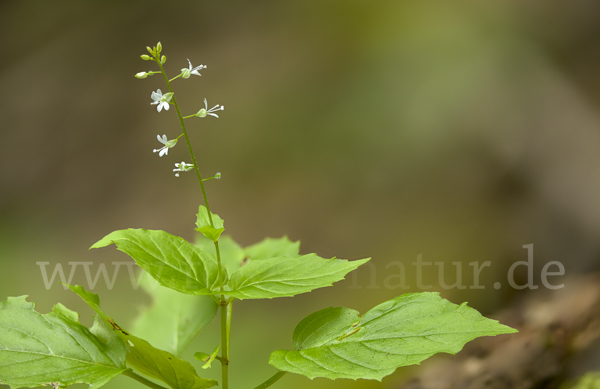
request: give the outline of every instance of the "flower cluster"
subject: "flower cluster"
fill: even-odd
[[[170,83],[178,78],[189,79],[192,75],[201,76],[200,71],[207,68],[206,64],[194,67],[188,58],[188,67],[182,68],[179,75],[167,81],[169,92],[163,94],[160,88],[151,93],[151,105],[156,105],[157,112],[169,111],[171,104],[175,105],[177,113],[181,121],[184,132],[175,138],[169,140],[166,134],[161,136],[157,134],[157,139],[163,146],[152,151],[162,157],[168,155],[169,150],[176,146],[179,138],[185,134],[185,127],[183,127],[183,119],[194,117],[198,117],[203,118],[207,116],[219,117],[215,112],[224,110],[224,105],[216,105],[209,109],[206,97],[204,100],[204,108],[202,108],[195,114],[183,117],[181,115],[171,88]],[[144,79],[158,73],[165,74],[163,66],[166,62],[166,56],[162,55],[162,46],[160,42],[154,48],[147,47],[149,55],[145,54],[140,57],[144,60],[151,60],[157,63],[161,71],[146,71],[135,74],[136,79]],[[175,169],[172,170],[177,178],[181,172],[186,172],[198,167],[183,161],[180,163],[175,163]],[[214,176],[207,179],[221,179],[221,173],[216,173]]]

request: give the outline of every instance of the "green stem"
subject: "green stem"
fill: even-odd
[[[192,162],[194,166],[201,189],[202,194],[207,211],[209,222],[214,229],[214,224],[210,210],[210,208],[202,178],[199,169],[187,131],[182,114],[178,106],[177,101],[168,78],[160,61],[157,61],[165,80],[170,93],[173,93],[172,101],[177,113],[182,131],[186,141]],[[218,260],[218,280],[222,279],[221,271],[222,272],[220,260],[220,255],[218,245],[215,244]],[[220,281],[221,285],[222,290],[222,281]]]
[[[123,374],[129,377],[134,379],[139,382],[151,388],[156,389],[167,389],[162,386],[155,383],[137,374],[130,370],[126,370]]]
[[[225,300],[225,296],[221,295],[221,304],[220,308],[221,314],[221,347],[222,353],[221,357],[222,375],[222,380],[221,384],[223,389],[228,389],[228,375],[229,353],[229,347],[231,323],[232,311],[232,302]]]
[[[170,93],[173,93],[172,101],[177,113],[183,133],[185,137],[194,168],[197,174],[198,179],[201,189],[206,208],[207,208],[208,216],[211,225],[214,229],[214,226],[211,213],[210,212],[210,208],[201,176],[199,169],[189,138],[184,122],[183,117],[178,106],[176,99],[168,78],[160,62],[158,62],[160,68],[168,87]]]
[[[220,285],[221,298],[219,303],[221,307],[221,339],[222,359],[221,363],[222,371],[222,382],[221,384],[223,389],[228,389],[229,344],[231,320],[232,304],[230,300],[226,300],[223,294],[223,282],[221,264],[220,251],[218,241],[214,241],[218,266],[218,277]],[[179,119],[183,134],[185,138],[195,171],[200,185],[210,224],[213,228],[215,227],[210,210],[209,204],[197,161],[195,157],[183,118],[169,80],[160,61],[157,61],[166,82],[169,92],[173,93],[172,102],[176,110]]]
[[[173,81],[178,78],[182,76],[182,74],[179,74],[179,75],[169,80],[169,82]],[[161,68],[162,70],[162,65]]]
[[[287,372],[283,371],[279,371],[266,381],[259,385],[255,388],[253,389],[262,389],[266,388],[270,386],[280,379]]]

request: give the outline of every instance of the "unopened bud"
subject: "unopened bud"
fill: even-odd
[[[162,46],[161,42],[158,42],[156,47],[157,51],[157,55],[161,55],[160,54],[162,50]]]
[[[148,46],[147,47],[147,51],[153,56],[155,56],[154,50]]]
[[[220,179],[221,178],[221,174],[222,173],[218,172],[216,173],[214,178],[216,179]]]
[[[135,73],[135,77],[139,79],[144,79],[148,77],[148,73],[146,72],[140,72],[136,74]]]
[[[149,56],[145,54],[143,54],[142,56],[141,54],[141,59],[145,60],[149,60],[151,59],[150,56]]]
[[[161,58],[161,64],[164,64],[166,61],[166,56],[163,55]]]

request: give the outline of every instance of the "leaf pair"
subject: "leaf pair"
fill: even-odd
[[[118,249],[128,254],[147,272],[162,285],[184,294],[199,295],[220,294],[219,286],[227,280],[226,274],[231,273],[224,293],[239,299],[254,299],[284,297],[309,292],[315,289],[327,286],[344,278],[346,274],[370,259],[349,261],[334,258],[330,259],[321,258],[314,254],[299,256],[297,252],[299,243],[291,243],[288,239],[264,241],[243,251],[237,250],[233,241],[229,241],[229,248],[235,257],[223,258],[221,271],[219,272],[218,263],[214,255],[205,248],[194,246],[183,239],[162,231],[138,229],[128,229],[113,232],[92,246],[92,248],[104,247],[113,243],[117,245]],[[247,256],[250,260],[245,266],[241,266],[243,258]]]

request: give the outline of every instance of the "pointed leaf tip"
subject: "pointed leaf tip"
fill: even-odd
[[[455,354],[469,341],[482,336],[492,336],[517,332],[516,330],[485,317],[465,303],[457,305],[443,299],[436,293],[423,292],[403,295],[378,305],[360,317],[357,311],[346,308],[327,308],[310,315],[299,323],[293,334],[293,351],[278,350],[271,354],[269,363],[281,370],[303,375],[312,379],[317,377],[379,380],[395,371],[398,367],[417,364],[435,354],[441,352]]]
[[[332,259],[321,258],[314,253],[302,256],[273,258],[251,261],[236,272],[230,278],[229,285],[232,290],[226,293],[239,299],[254,299],[284,297],[288,297],[303,293],[309,292],[315,289],[330,286],[335,282],[342,280],[346,274],[367,262],[369,258],[352,261],[332,258]]]

